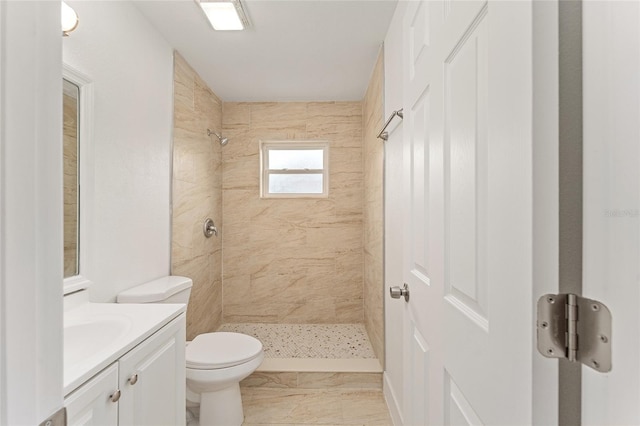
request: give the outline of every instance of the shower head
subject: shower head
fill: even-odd
[[[229,142],[229,139],[225,137],[224,138],[220,135],[213,131],[209,129],[207,129],[207,135],[209,136],[213,135],[217,137],[221,145],[224,146]]]

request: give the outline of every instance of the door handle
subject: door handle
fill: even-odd
[[[405,283],[403,287],[401,288],[397,286],[391,287],[390,288],[390,296],[395,299],[400,299],[398,298],[404,297],[406,303],[407,302],[409,301],[410,294],[408,284]]]

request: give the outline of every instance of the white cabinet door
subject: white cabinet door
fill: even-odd
[[[180,316],[121,358],[119,364],[120,372],[119,384],[121,392],[119,422],[120,426],[153,426],[168,425],[173,426],[185,424],[185,340],[185,317],[183,313]]]
[[[118,424],[118,402],[112,402],[111,397],[118,388],[118,365],[115,363],[87,382],[68,396],[65,400],[65,406],[67,410],[67,425],[72,426],[109,426]]]

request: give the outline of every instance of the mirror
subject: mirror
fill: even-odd
[[[65,64],[63,68],[63,136],[64,230],[64,295],[90,287],[91,283],[87,278],[87,252],[91,231],[87,218],[90,217],[90,206],[87,205],[93,185],[91,169],[93,168],[92,152],[93,83],[88,77]]]
[[[63,170],[64,176],[63,181],[64,195],[64,278],[73,277],[79,275],[79,169],[78,165],[80,144],[79,135],[79,103],[80,87],[68,80],[63,78]]]

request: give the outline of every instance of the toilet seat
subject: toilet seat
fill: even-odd
[[[192,369],[210,370],[227,368],[249,362],[262,354],[262,343],[254,337],[239,333],[225,332],[215,332],[198,335],[186,348],[186,367]]]

